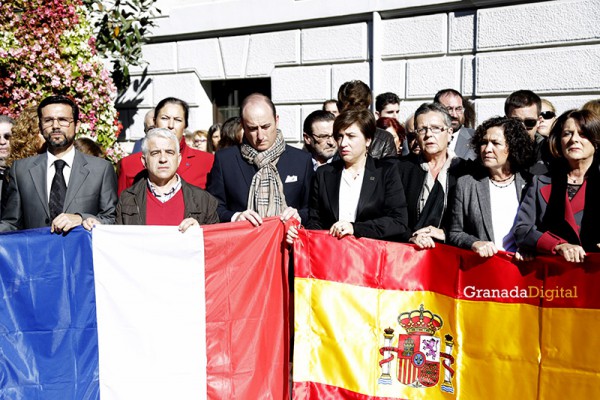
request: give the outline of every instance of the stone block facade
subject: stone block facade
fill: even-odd
[[[554,102],[559,112],[582,105],[586,101],[600,96],[600,3],[596,0],[558,0],[549,2],[513,3],[478,9],[469,1],[453,2],[451,11],[447,5],[430,2],[403,13],[401,1],[392,1],[389,7],[395,7],[396,14],[389,14],[390,10],[355,9],[357,17],[346,23],[330,15],[320,20],[307,12],[299,13],[296,20],[288,13],[275,28],[251,27],[245,33],[243,27],[231,26],[231,35],[221,28],[215,36],[183,40],[174,35],[172,41],[164,41],[165,31],[161,30],[162,42],[144,46],[144,57],[149,63],[146,72],[136,69],[132,87],[120,97],[119,108],[135,122],[127,131],[127,138],[133,140],[140,136],[139,116],[165,96],[178,96],[190,103],[192,129],[205,129],[213,123],[211,96],[206,84],[214,80],[241,79],[262,77],[271,79],[272,98],[279,110],[281,127],[288,142],[301,145],[303,119],[326,99],[335,98],[340,85],[347,80],[360,79],[371,86],[375,94],[392,91],[401,97],[401,120],[405,119],[422,102],[431,101],[437,90],[448,87],[457,89],[474,102],[478,121],[503,113],[503,102],[507,94],[518,89],[531,89]],[[272,11],[281,12],[283,2]],[[220,7],[218,0],[211,7]],[[183,14],[179,8],[174,16]],[[297,1],[291,7],[300,7]]]

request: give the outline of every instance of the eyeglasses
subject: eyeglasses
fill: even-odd
[[[431,126],[429,127],[421,127],[416,129],[417,134],[422,136],[426,134],[428,130],[433,134],[439,134],[445,131],[449,128],[436,126]]]
[[[551,111],[543,111],[545,112],[541,112],[541,114],[540,114],[543,119],[548,120],[556,117],[556,116],[555,112]]]
[[[8,133],[5,134],[0,134],[0,138],[2,138],[7,141],[11,140],[12,134]]]
[[[516,119],[522,123],[525,127],[527,130],[534,128],[538,122],[538,119],[528,118],[525,119],[515,118]]]
[[[334,138],[333,134],[329,135],[312,135],[316,140],[320,142],[321,141],[326,141]]]
[[[458,114],[462,114],[464,111],[465,110],[464,107],[460,106],[458,107],[446,107],[446,111],[447,109],[448,113],[450,113],[454,112]]]
[[[58,121],[59,126],[64,127],[69,127],[74,120],[72,119],[62,117],[54,118],[46,117],[41,120],[42,124],[42,126],[47,127],[53,126],[54,125],[54,121]]]

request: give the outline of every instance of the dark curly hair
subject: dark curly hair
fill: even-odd
[[[530,166],[533,160],[534,146],[524,126],[519,120],[512,118],[495,116],[485,121],[477,127],[471,141],[471,146],[477,155],[477,161],[481,164],[481,146],[485,144],[484,137],[489,129],[495,127],[502,127],[506,143],[509,151],[508,160],[512,173],[518,172]]]

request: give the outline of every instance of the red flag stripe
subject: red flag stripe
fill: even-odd
[[[338,387],[314,382],[294,382],[293,389],[293,396],[294,400],[310,399],[329,400],[337,400],[341,399],[352,400],[403,400],[409,400],[396,397],[391,398],[387,397],[375,397],[362,394]]]
[[[295,268],[295,277],[311,278],[386,290],[415,291],[430,291],[458,299],[527,304],[544,307],[600,309],[600,291],[595,290],[600,286],[600,253],[589,254],[583,264],[566,263],[558,256],[538,257],[535,261],[524,263],[512,263],[512,254],[502,253],[490,258],[482,258],[473,252],[438,243],[434,249],[418,250],[412,245],[361,238],[347,237],[340,240],[332,237],[325,231],[300,230],[302,244],[297,241],[296,245],[316,247],[298,253]],[[329,268],[312,268],[319,265],[329,265]]]

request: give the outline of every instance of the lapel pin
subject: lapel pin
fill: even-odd
[[[373,181],[375,180],[375,177],[372,176],[371,178],[370,176],[370,180]]]

